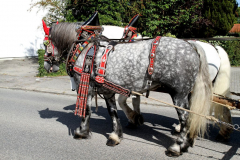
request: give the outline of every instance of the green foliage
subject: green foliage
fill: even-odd
[[[39,49],[38,52],[38,64],[39,62],[38,75],[36,76],[42,77],[46,75],[47,73],[47,72],[44,68],[44,58],[45,50],[41,49]]]
[[[31,4],[30,11],[33,7],[37,7],[40,9],[49,9],[49,14],[45,17],[48,19],[47,24],[49,25],[57,20],[70,22],[85,21],[91,16],[94,11],[99,11],[100,25],[107,25],[126,26],[132,17],[137,14],[141,15],[139,22],[139,31],[144,36],[153,37],[165,34],[169,32],[175,35],[179,38],[192,38],[211,37],[217,35],[225,35],[231,28],[235,19],[237,5],[236,0],[177,0],[161,0],[157,1],[153,0],[100,0],[39,0],[39,1]]]
[[[157,1],[153,1],[149,2],[148,0],[138,1],[139,10],[142,15],[141,20],[141,26],[140,30],[142,31],[143,35],[150,36],[162,35],[169,32],[172,33],[178,37],[195,37],[195,31],[200,28],[202,23],[206,21],[201,15],[201,12],[203,0],[190,0],[186,1],[182,0],[173,0]]]
[[[66,76],[67,74],[65,68],[65,63],[61,63],[59,66],[59,71],[57,72],[48,73],[44,68],[44,58],[45,50],[41,49],[39,49],[38,52],[38,64],[39,62],[38,75],[36,75],[40,77],[49,76]]]
[[[235,19],[234,24],[240,24],[240,7],[238,7],[235,13]]]
[[[139,14],[142,16],[139,20],[139,30],[143,36],[154,37],[158,35],[162,35],[168,33],[168,32],[172,33],[178,37],[190,37],[194,36],[196,31],[197,31],[201,28],[203,23],[206,24],[209,22],[201,16],[201,12],[203,5],[203,0],[166,0],[162,1],[146,0],[138,0],[134,1],[130,0],[97,0],[99,1],[91,0],[70,0],[67,6],[67,10],[72,11],[73,17],[79,21],[85,21],[95,10],[99,11],[101,25],[110,25],[125,26],[135,14]],[[70,21],[69,19],[66,20]]]
[[[236,0],[221,0],[223,1],[215,0],[204,0],[203,15],[203,16],[209,20],[210,20],[211,24],[202,29],[202,36],[205,37],[212,37],[218,35],[223,35],[223,36],[227,34],[233,26],[235,18],[235,12],[237,8],[237,5]]]
[[[224,48],[225,50],[228,54],[230,62],[232,66],[240,66],[240,41],[210,41],[208,42],[214,45],[218,45]]]
[[[224,47],[224,48],[227,52],[229,56],[230,61],[232,66],[240,66],[240,41],[226,41],[226,43]]]
[[[176,36],[171,34],[172,33],[167,33],[162,36],[169,37],[176,38]]]
[[[38,0],[37,2],[33,2],[33,0],[31,0],[30,9],[29,7],[28,11],[32,11],[33,8],[38,8],[38,10],[48,10],[48,11],[47,15],[43,17],[44,20],[48,26],[51,26],[53,22],[54,23],[58,21],[60,22],[65,21],[66,21],[66,15],[68,15],[68,12],[65,10],[66,6],[66,2],[62,0]]]
[[[94,11],[98,11],[99,12],[99,16],[100,24],[103,25],[111,25],[122,26],[126,25],[129,20],[127,19],[133,15],[129,15],[130,7],[128,4],[130,0],[119,0],[121,1],[112,0],[69,0],[67,5],[66,10],[72,13],[72,18],[73,16],[76,21],[85,21],[91,16]],[[68,19],[70,18],[66,17],[66,20],[70,22],[74,20],[72,19]]]

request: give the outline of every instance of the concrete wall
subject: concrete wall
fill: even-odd
[[[32,10],[31,12],[27,11],[30,7],[31,0],[1,0],[0,5],[0,58],[14,57],[18,57],[37,56],[37,50],[41,47],[43,42],[44,34],[42,26],[42,18],[44,15],[43,10],[37,13],[37,9]]]

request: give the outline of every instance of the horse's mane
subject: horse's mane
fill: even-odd
[[[77,40],[77,32],[75,30],[76,26],[80,24],[81,23],[73,23],[63,22],[65,23],[53,24],[51,30],[50,29],[51,40],[54,46],[57,48],[60,55],[64,55],[67,54],[71,47],[73,43],[73,41]]]

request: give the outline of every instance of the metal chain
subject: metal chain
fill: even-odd
[[[237,124],[230,124],[219,120],[218,122],[219,124],[223,124],[223,125],[227,126],[227,127],[237,131],[240,132],[240,126]]]

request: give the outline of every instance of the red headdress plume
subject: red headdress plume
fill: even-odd
[[[50,27],[47,27],[46,22],[45,24],[44,20],[42,20],[44,32],[45,32],[45,39],[43,40],[48,40],[49,33]]]

